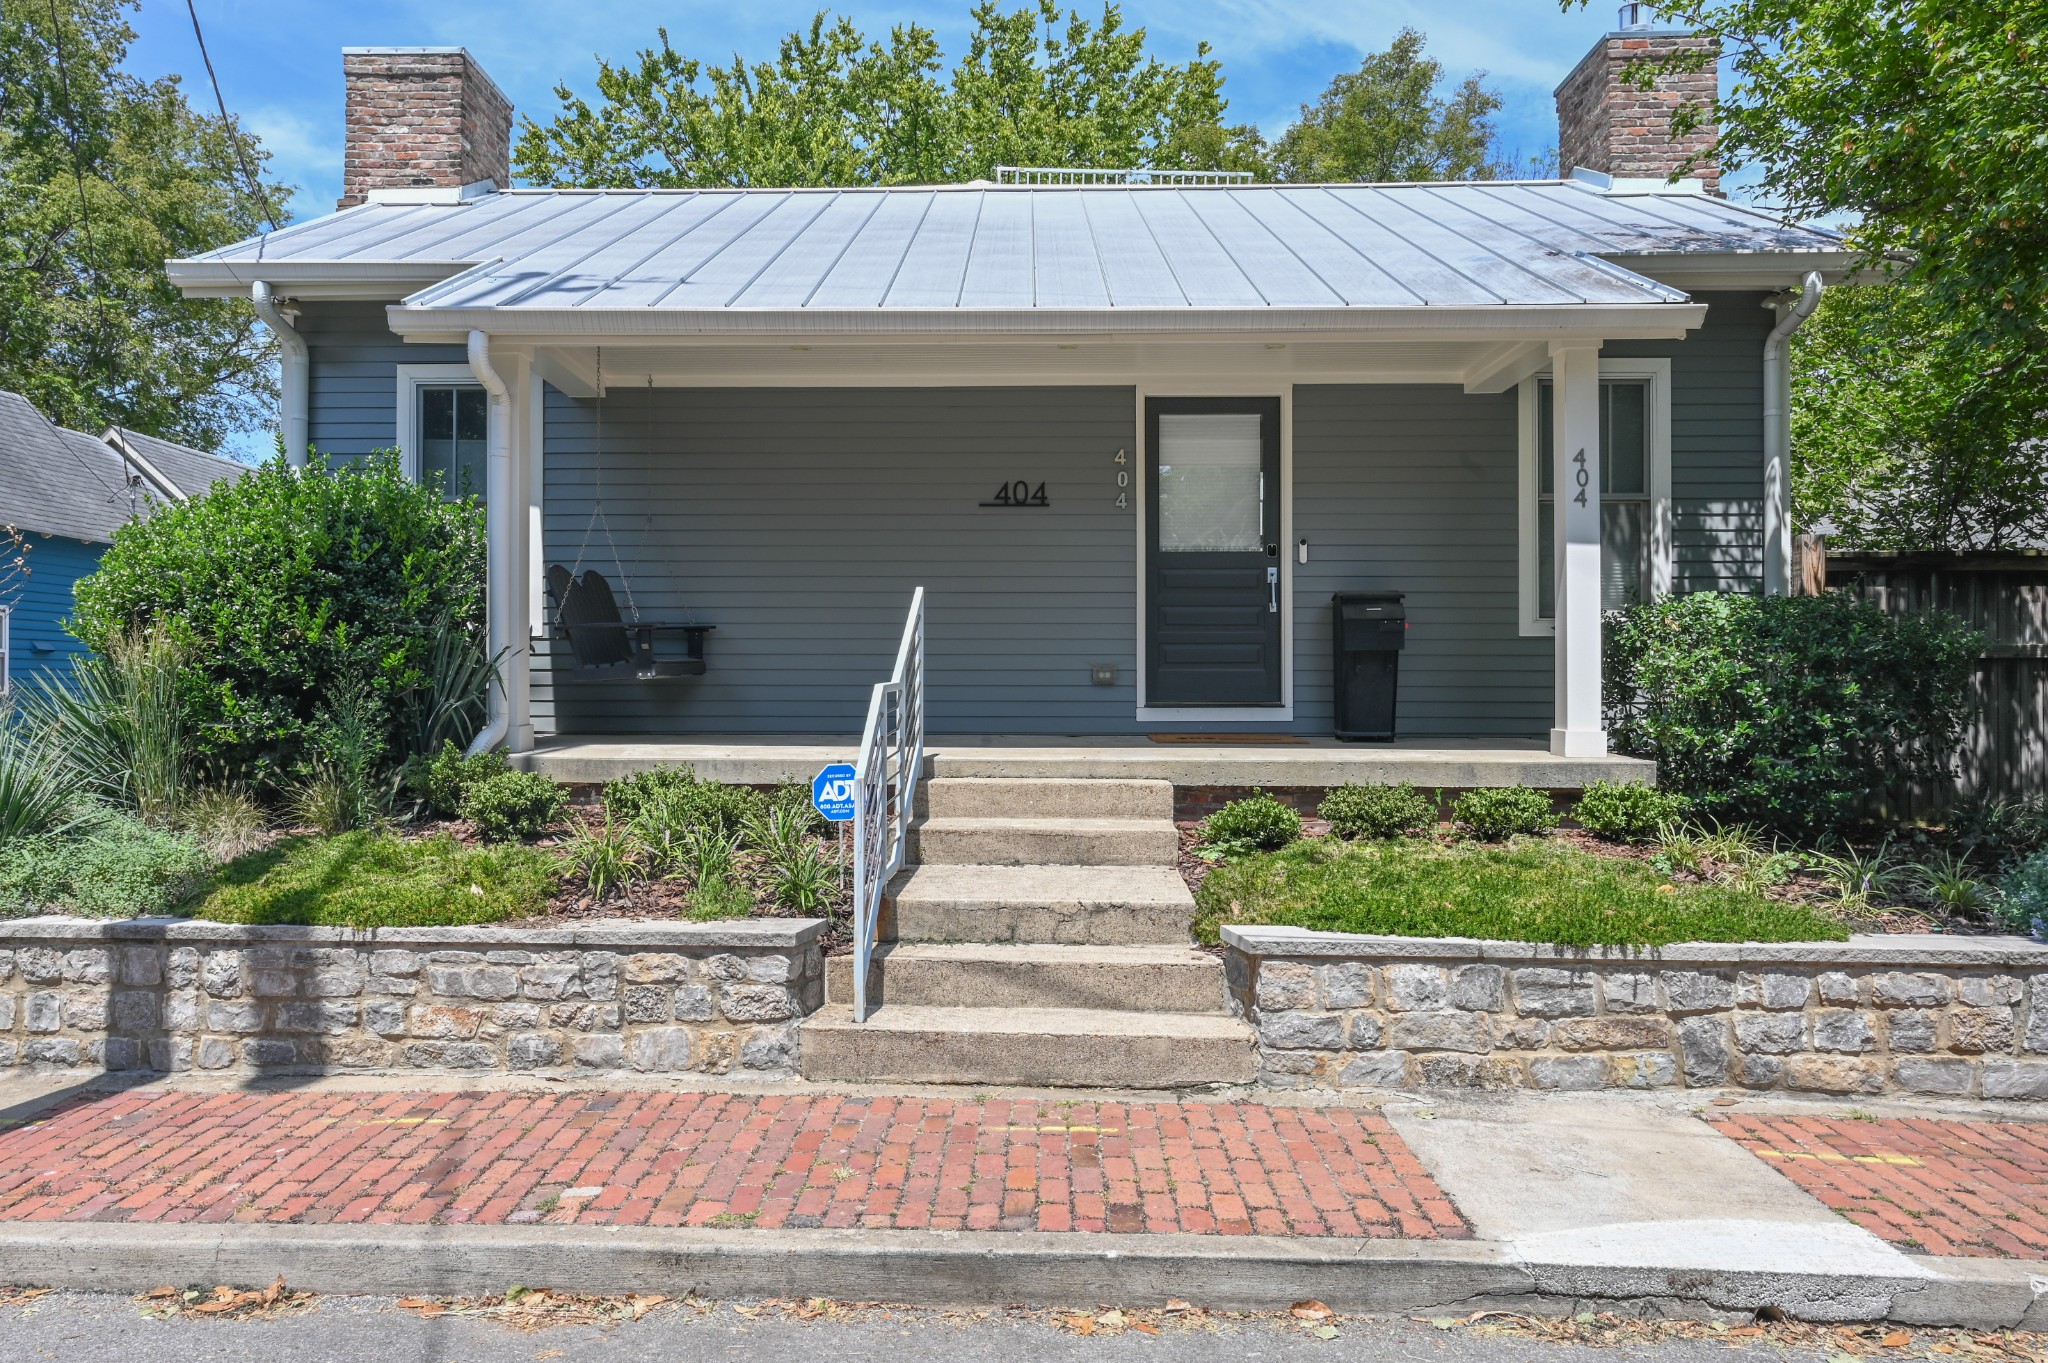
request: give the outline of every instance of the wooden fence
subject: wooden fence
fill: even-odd
[[[1977,716],[1964,738],[1959,760],[1960,780],[1897,793],[1888,812],[1904,817],[1936,816],[1960,795],[1980,795],[2010,800],[2048,797],[2048,553],[2012,552],[1991,554],[1827,554],[1825,585],[1873,602],[1895,615],[1936,608],[1954,613],[1985,632],[1987,642],[1976,671]]]

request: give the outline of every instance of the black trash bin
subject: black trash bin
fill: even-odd
[[[1405,645],[1407,624],[1401,591],[1346,591],[1332,595],[1335,735],[1340,740],[1389,740],[1394,738],[1399,656]]]

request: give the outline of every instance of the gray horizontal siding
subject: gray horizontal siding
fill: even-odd
[[[308,406],[310,444],[331,459],[355,458],[396,445],[396,367],[400,364],[465,363],[467,358],[462,346],[407,344],[389,331],[383,303],[316,302],[304,304],[297,326],[307,342],[310,362]]]
[[[1294,566],[1296,649],[1296,731],[1325,734],[1332,728],[1330,594],[1341,589],[1405,591],[1411,627],[1401,667],[1397,726],[1402,733],[1532,735],[1548,731],[1551,712],[1550,640],[1520,637],[1517,568],[1518,427],[1515,394],[1471,395],[1449,385],[1297,386],[1293,403],[1295,535],[1310,541],[1310,562]]]
[[[1754,591],[1761,590],[1763,542],[1762,346],[1774,320],[1760,293],[1702,293],[1694,300],[1709,305],[1705,325],[1682,341],[1614,343],[1602,349],[1603,357],[1670,357],[1672,361],[1672,473],[1675,586],[1678,591]]]
[[[603,402],[603,503],[643,618],[715,624],[706,676],[654,685],[588,681],[564,665],[538,678],[536,724],[571,732],[854,733],[864,718],[871,686],[888,675],[913,587],[927,587],[929,728],[935,732],[1101,733],[1134,729],[1134,511],[1114,507],[1115,451],[1133,448],[1134,394],[1117,388],[928,390],[614,390]],[[599,440],[597,404],[547,391],[545,538],[550,562],[574,563],[598,489],[592,472]],[[1000,481],[1045,482],[1050,509],[981,509]],[[616,581],[622,576],[600,531],[585,561]],[[1091,685],[1092,663],[1116,664],[1117,686]]]

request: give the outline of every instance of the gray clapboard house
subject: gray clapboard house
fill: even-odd
[[[1628,61],[1700,40],[1647,29],[1604,38],[1559,91],[1567,179],[1508,183],[1258,185],[1167,174],[846,190],[526,191],[507,186],[510,105],[463,49],[349,49],[347,191],[339,212],[170,266],[192,296],[252,297],[286,346],[284,425],[290,449],[339,460],[395,445],[413,470],[489,498],[493,637],[514,657],[498,710],[509,747],[566,776],[587,778],[666,755],[706,766],[780,741],[792,770],[859,731],[872,684],[888,674],[914,588],[925,588],[926,722],[936,744],[1016,742],[1181,761],[1183,784],[1320,786],[1352,769],[1467,785],[1491,776],[1563,785],[1613,771],[1600,718],[1600,610],[1670,591],[1786,591],[1790,574],[1782,347],[1798,285],[1808,301],[1851,263],[1839,238],[1718,197],[1712,178],[1669,181],[1688,148],[1667,140],[1682,75],[1646,94],[1625,87]],[[1355,589],[1404,594],[1395,745],[1340,748],[1333,735],[1332,594]],[[676,674],[645,680],[578,662],[549,569],[602,575],[626,619],[714,628],[648,636]],[[1193,760],[1239,755],[1238,780]],[[1401,766],[1427,753],[1459,755],[1453,767]]]

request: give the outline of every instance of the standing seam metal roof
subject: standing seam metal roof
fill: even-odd
[[[800,190],[511,190],[455,204],[368,204],[172,265],[173,277],[187,284],[344,267],[373,277],[378,267],[444,266],[452,276],[411,296],[409,311],[684,311],[1362,309],[1685,302],[1684,294],[1624,268],[1630,255],[1842,252],[1841,238],[1700,194],[1618,193],[1570,181],[1318,186],[1029,186]]]

